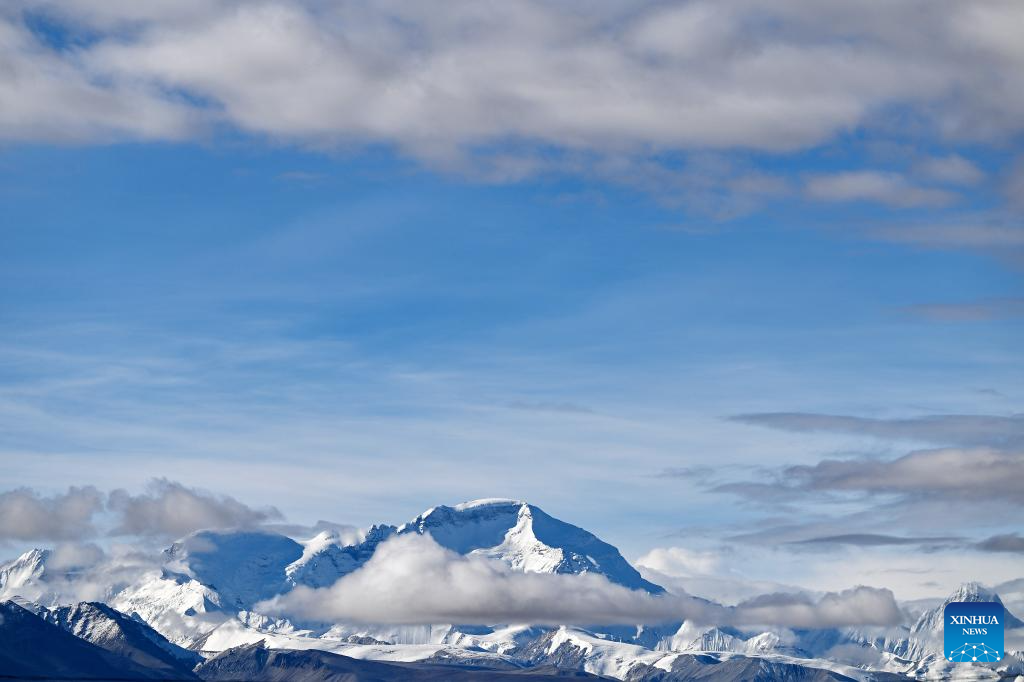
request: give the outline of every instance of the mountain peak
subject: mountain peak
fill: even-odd
[[[51,554],[51,550],[41,549],[33,549],[28,551],[11,561],[0,565],[0,595],[15,595],[14,590],[28,586],[41,579],[46,570],[46,564]]]
[[[195,679],[186,672],[202,660],[198,654],[174,645],[139,618],[133,618],[102,602],[82,602],[48,610],[40,614],[45,620],[80,638],[108,651],[126,658],[146,667],[160,670],[190,679]]]
[[[962,583],[959,588],[946,599],[946,603],[953,602],[980,602],[997,601],[1001,603],[999,596],[993,591],[975,581]]]
[[[241,609],[249,608],[258,601],[272,597],[286,589],[285,568],[303,556],[303,546],[284,535],[263,531],[221,531],[205,530],[194,533],[175,543],[165,552],[167,569],[184,574],[216,590],[224,600],[224,606]]]
[[[937,607],[922,614],[918,620],[911,628],[911,633],[920,636],[931,636],[940,641],[943,632],[944,610],[947,605],[954,602],[994,602],[1002,604],[1002,600],[997,593],[977,582],[971,581],[962,584]],[[1005,627],[1010,628],[1024,627],[1024,623],[1006,608],[1005,613]]]
[[[428,534],[440,545],[461,554],[472,554],[499,560],[516,570],[546,573],[598,573],[617,584],[654,593],[664,592],[663,588],[647,581],[624,559],[616,548],[583,529],[550,516],[539,507],[520,500],[488,498],[449,506],[444,505],[433,507],[397,529],[396,534]]]
[[[482,498],[461,503],[454,505],[453,508],[458,511],[463,511],[483,507],[518,507],[527,506],[526,501],[504,498]]]
[[[140,665],[133,660],[113,653],[73,634],[10,601],[0,601],[0,659],[5,677],[19,679],[168,679],[167,675]],[[175,675],[176,679],[196,679],[185,670]]]

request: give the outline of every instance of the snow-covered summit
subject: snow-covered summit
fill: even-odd
[[[303,546],[294,540],[276,533],[253,531],[208,531],[196,532],[173,544],[165,553],[167,572],[184,575],[214,590],[220,595],[222,605],[246,610],[259,601],[270,598],[287,590],[286,567],[303,556]]]
[[[17,594],[19,590],[34,584],[41,580],[46,572],[46,564],[51,554],[50,550],[40,549],[33,549],[24,553],[12,561],[0,565],[0,598]]]
[[[301,557],[287,566],[285,571],[288,582],[292,585],[303,585],[318,588],[330,586],[340,578],[356,570],[368,561],[379,543],[394,533],[394,526],[374,526],[366,533],[361,542],[350,544],[339,532],[330,530],[322,532],[303,543],[303,551]]]
[[[947,605],[954,602],[996,602],[1002,604],[1002,600],[997,593],[976,582],[967,582],[962,585],[945,599],[942,604],[922,614],[915,624],[911,627],[911,634],[918,638],[929,638],[934,639],[938,647],[937,651],[942,652],[941,641],[943,637],[944,610]],[[1008,629],[1024,627],[1024,623],[1007,609],[1004,627]]]
[[[490,506],[521,506],[527,503],[523,502],[525,501],[507,498],[484,498],[456,504],[452,508],[458,511],[463,511],[476,508]]]
[[[616,548],[583,529],[552,517],[538,507],[519,500],[497,499],[484,499],[455,505],[434,507],[397,529],[396,534],[428,534],[441,545],[461,554],[471,554],[501,560],[515,570],[549,573],[598,573],[621,585],[654,593],[664,592],[663,588],[647,581],[624,559]]]

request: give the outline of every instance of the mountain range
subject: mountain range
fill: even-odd
[[[433,507],[402,526],[374,525],[353,544],[331,529],[301,540],[265,530],[200,530],[173,543],[155,563],[128,580],[103,585],[103,601],[71,602],[63,589],[77,578],[74,571],[55,567],[51,551],[37,548],[0,567],[0,598],[14,599],[2,603],[0,676],[62,678],[335,680],[432,679],[546,679],[571,674],[650,682],[693,679],[842,680],[936,679],[969,673],[979,680],[1024,674],[1024,659],[1018,651],[991,666],[949,663],[942,657],[942,604],[924,613],[910,626],[797,630],[744,630],[733,627],[704,627],[683,620],[659,627],[496,625],[371,625],[341,622],[296,622],[259,613],[257,604],[302,586],[320,589],[366,566],[380,544],[397,535],[428,535],[448,551],[500,561],[513,571],[562,574],[599,574],[616,585],[658,596],[665,589],[643,578],[616,548],[583,529],[554,518],[532,504],[511,500],[481,500],[457,505]],[[948,601],[998,601],[1000,596],[975,583],[963,585]],[[1024,624],[1007,610],[1006,629],[1024,628]]]

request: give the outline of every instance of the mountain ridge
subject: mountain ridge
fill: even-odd
[[[826,672],[798,672],[796,668],[830,669],[826,663],[855,663],[881,673],[944,674],[954,669],[941,657],[941,605],[922,614],[913,624],[889,627],[760,632],[682,622],[655,627],[595,626],[580,628],[495,625],[491,627],[442,624],[415,626],[292,623],[251,610],[260,600],[301,586],[322,588],[363,567],[381,544],[400,535],[430,535],[439,545],[460,554],[500,561],[514,571],[550,573],[597,573],[618,584],[659,595],[661,587],[645,581],[615,548],[583,528],[561,521],[523,500],[486,499],[432,507],[400,526],[378,524],[351,543],[330,527],[307,539],[294,539],[273,530],[199,530],[171,544],[163,554],[161,563],[145,570],[136,581],[111,596],[108,602],[54,607],[45,589],[50,580],[67,578],[68,574],[48,569],[49,550],[33,550],[0,567],[5,592],[23,590],[28,597],[42,593],[49,607],[26,603],[29,608],[85,640],[104,645],[103,633],[117,629],[112,652],[135,653],[137,659],[173,668],[175,663],[160,652],[185,653],[195,663],[195,650],[208,655],[261,641],[271,650],[318,650],[359,659],[499,668],[524,665],[554,665],[626,678],[632,666],[661,666],[636,676],[647,681],[663,674],[679,675],[716,670],[747,674],[755,664],[790,675],[826,676]],[[964,583],[943,602],[1000,600],[996,593],[976,583]],[[1007,609],[1007,628],[1024,625]],[[670,670],[682,654],[692,657],[678,670]],[[1008,658],[1004,669],[1015,669],[1020,660]],[[154,629],[155,639],[132,624]],[[740,656],[744,661],[724,664]]]

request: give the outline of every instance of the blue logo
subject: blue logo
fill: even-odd
[[[947,659],[954,662],[998,662],[1004,654],[1004,626],[1005,610],[1003,604],[996,602],[951,602],[944,608],[944,654]]]

